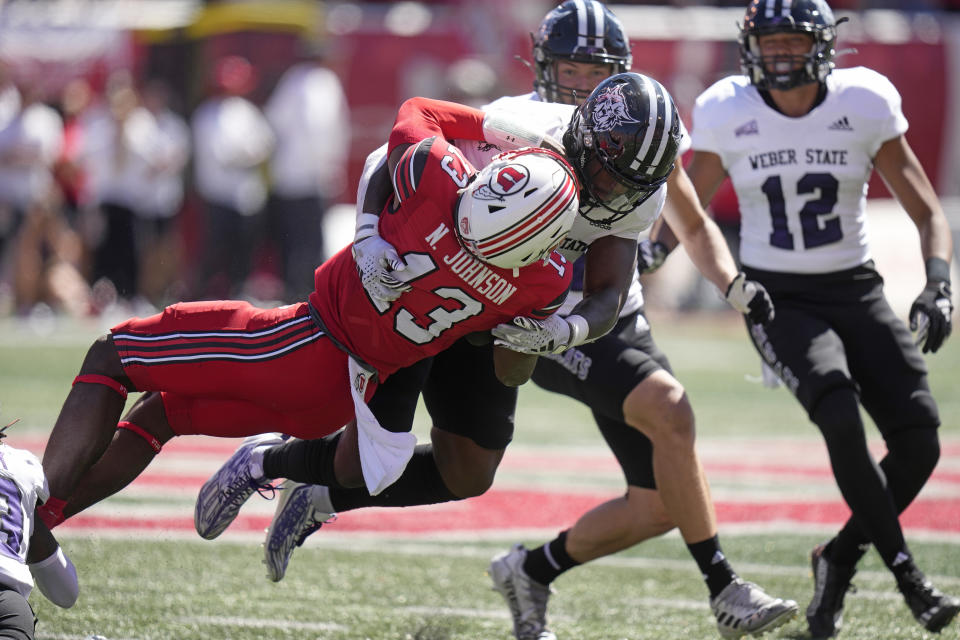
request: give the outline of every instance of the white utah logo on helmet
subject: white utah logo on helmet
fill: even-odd
[[[530,177],[528,168],[522,164],[512,163],[503,166],[491,175],[488,183],[477,188],[472,195],[476,200],[504,200],[504,197],[519,192],[529,183]]]

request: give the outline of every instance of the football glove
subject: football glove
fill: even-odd
[[[909,311],[910,329],[917,332],[916,344],[922,347],[923,354],[929,352],[934,353],[939,349],[950,334],[952,329],[952,318],[953,306],[951,298],[951,290],[949,281],[928,281],[923,290],[913,303]]]
[[[663,263],[669,254],[669,250],[666,245],[660,242],[652,242],[648,239],[644,239],[638,245],[637,269],[639,275],[652,272],[658,269]]]
[[[533,354],[558,353],[571,346],[571,338],[574,332],[574,326],[566,319],[556,315],[552,315],[543,321],[522,316],[515,317],[511,323],[501,323],[491,330],[495,339],[494,345],[524,353]]]
[[[394,275],[405,270],[405,265],[397,253],[394,247],[384,240],[376,233],[354,241],[352,248],[352,254],[357,265],[362,285],[373,300],[388,303],[392,302],[399,298],[401,294],[412,287]]]
[[[728,287],[725,296],[726,301],[739,312],[747,316],[749,323],[767,325],[774,317],[774,310],[772,301],[767,291],[760,283],[746,279],[745,274],[741,272],[734,279]]]

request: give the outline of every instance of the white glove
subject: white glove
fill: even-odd
[[[728,286],[725,296],[726,301],[739,312],[746,315],[751,323],[765,325],[774,319],[774,309],[772,301],[768,293],[761,283],[745,279],[747,278],[741,271]]]
[[[357,265],[362,285],[373,300],[388,304],[399,298],[402,293],[411,288],[394,274],[404,271],[406,267],[393,246],[384,240],[375,231],[370,233],[368,229],[363,237],[355,238],[352,248],[352,254]]]
[[[515,317],[511,323],[502,323],[490,331],[495,338],[494,345],[529,354],[559,353],[585,341],[589,328],[585,319],[578,315],[572,315],[565,318],[556,315],[552,315],[543,321],[521,316]]]

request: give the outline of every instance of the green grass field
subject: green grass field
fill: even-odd
[[[57,609],[36,592],[30,598],[40,620],[37,637],[42,640],[79,640],[94,632],[112,640],[396,639],[403,640],[505,639],[512,638],[507,610],[483,573],[491,556],[515,541],[511,534],[428,538],[402,538],[316,534],[296,555],[285,580],[277,585],[265,580],[258,543],[248,537],[207,542],[178,532],[119,536],[63,532],[60,539],[80,570],[81,598],[72,610]],[[707,604],[706,590],[678,535],[672,534],[570,572],[558,579],[551,602],[552,626],[562,640],[718,638]],[[794,400],[784,390],[770,391],[744,377],[759,375],[758,362],[739,323],[727,314],[691,318],[653,317],[656,338],[671,360],[695,407],[702,446],[748,438],[819,440]],[[20,324],[7,321],[0,328],[0,420],[22,419],[10,436],[47,433],[97,327],[60,327],[51,335],[40,336]],[[825,534],[801,530],[758,533],[725,532],[721,521],[723,547],[742,576],[805,606],[810,596],[808,552]],[[940,636],[925,633],[912,619],[876,555],[870,553],[854,581],[859,591],[849,596],[843,639],[877,640],[960,637],[957,621]],[[528,451],[541,447],[573,451],[603,446],[585,408],[530,387],[521,392],[516,446]],[[960,342],[956,337],[939,354],[929,358],[932,385],[941,408],[944,440],[956,443],[960,436]],[[943,590],[960,594],[960,535],[910,538],[915,555]],[[802,617],[766,637],[807,638]],[[956,476],[960,460],[947,458],[941,461]],[[517,540],[536,546],[546,537],[521,538]],[[189,518],[189,504],[177,504]]]

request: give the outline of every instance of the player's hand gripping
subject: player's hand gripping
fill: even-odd
[[[747,280],[745,274],[741,272],[734,279],[728,287],[725,296],[726,301],[739,312],[747,316],[751,323],[765,325],[772,321],[775,315],[772,300],[763,285],[755,281]]]
[[[641,275],[655,271],[662,265],[669,253],[667,246],[660,242],[652,242],[648,239],[644,239],[638,245],[637,269],[639,274]]]
[[[917,331],[917,345],[922,347],[923,354],[929,352],[934,353],[939,349],[950,334],[952,329],[952,318],[953,306],[951,298],[950,282],[928,280],[926,286],[912,305],[909,313],[910,327],[911,331]]]
[[[567,348],[570,343],[573,330],[571,323],[565,319],[556,315],[552,315],[543,321],[522,316],[515,317],[511,323],[501,323],[490,331],[495,338],[494,344],[515,351],[531,354],[558,353]]]
[[[375,219],[371,230],[370,224],[362,227],[363,231],[358,230],[352,248],[352,254],[357,265],[362,285],[372,299],[385,303],[390,303],[398,299],[403,292],[409,290],[410,286],[396,275],[407,268],[393,246],[384,240],[376,231],[376,217],[371,214],[361,214]]]

